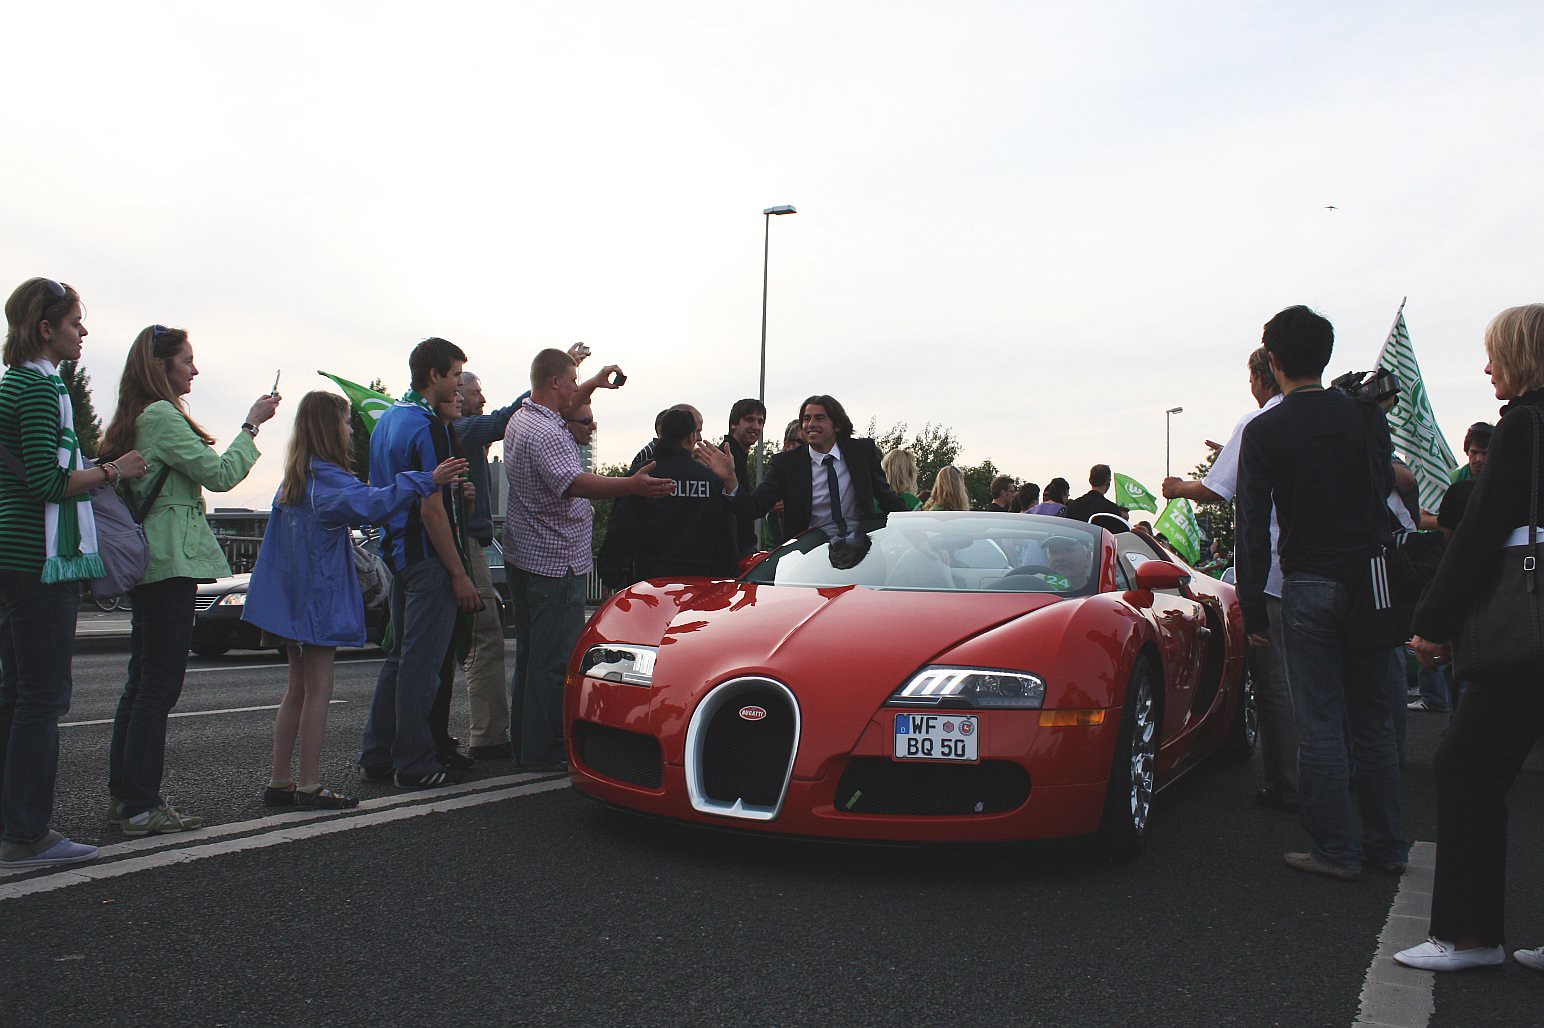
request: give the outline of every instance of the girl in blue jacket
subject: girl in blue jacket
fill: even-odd
[[[377,524],[465,474],[466,460],[449,458],[430,471],[403,471],[389,487],[365,486],[345,468],[352,432],[348,400],[332,392],[316,391],[305,395],[299,406],[285,464],[284,480],[277,494],[250,582],[243,618],[282,640],[289,665],[288,685],[280,703],[274,728],[272,779],[262,798],[267,805],[327,809],[356,807],[358,800],[322,787],[319,780],[320,751],[334,682],[333,667],[336,647],[366,645],[364,606],[353,557],[350,525]],[[298,783],[289,776],[297,736],[300,750]]]

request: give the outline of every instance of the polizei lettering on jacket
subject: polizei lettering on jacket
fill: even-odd
[[[675,491],[674,495],[689,498],[711,498],[711,482],[704,480],[684,480],[674,479]]]

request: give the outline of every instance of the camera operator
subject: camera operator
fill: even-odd
[[[1285,399],[1257,416],[1243,432],[1240,464],[1238,582],[1246,629],[1254,646],[1272,642],[1263,591],[1270,564],[1269,518],[1273,502],[1279,521],[1279,555],[1283,578],[1281,645],[1299,730],[1299,796],[1301,823],[1312,838],[1312,850],[1283,855],[1290,868],[1342,880],[1356,879],[1365,864],[1399,874],[1409,859],[1403,832],[1393,710],[1396,667],[1390,642],[1347,630],[1368,584],[1372,562],[1390,536],[1386,498],[1392,486],[1391,443],[1386,422],[1377,412],[1342,392],[1325,390],[1320,381],[1334,347],[1331,323],[1305,306],[1280,311],[1265,327],[1262,342]],[[1348,733],[1363,829],[1360,843],[1353,834],[1347,767]]]

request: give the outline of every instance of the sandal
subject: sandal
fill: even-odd
[[[324,787],[312,792],[297,789],[294,794],[294,806],[298,808],[332,810],[356,808],[359,802],[357,798],[337,793],[328,788]]]
[[[265,807],[276,808],[289,808],[295,806],[296,786],[291,783],[284,786],[278,786],[270,785],[264,788],[262,795],[262,803]]]

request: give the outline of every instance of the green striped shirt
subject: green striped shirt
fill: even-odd
[[[64,494],[70,474],[57,466],[60,429],[59,396],[49,380],[34,370],[20,366],[7,368],[0,382],[0,445],[20,460],[26,470],[27,484],[18,481],[5,462],[0,462],[0,569],[40,574],[45,560],[44,503],[58,501]]]

